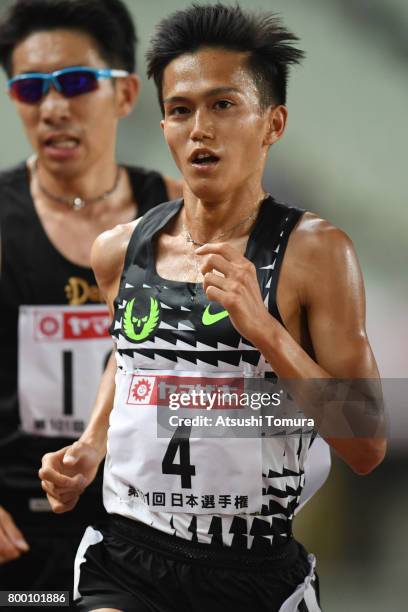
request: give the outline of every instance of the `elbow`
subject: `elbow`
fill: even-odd
[[[372,439],[360,440],[360,446],[358,455],[350,466],[356,474],[363,476],[370,474],[376,467],[378,467],[385,457],[387,445],[385,438],[381,438],[377,439]]]

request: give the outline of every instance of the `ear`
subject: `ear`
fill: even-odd
[[[265,112],[266,118],[266,129],[263,144],[267,145],[271,145],[278,141],[283,135],[285,130],[288,114],[287,107],[283,105],[270,106]]]
[[[164,129],[164,120],[163,118],[160,122],[160,126],[163,131]]]
[[[116,81],[118,117],[126,117],[131,113],[137,101],[140,90],[140,78],[135,74],[131,74],[125,77],[118,79]]]

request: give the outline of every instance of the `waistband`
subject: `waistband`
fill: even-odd
[[[210,544],[195,542],[165,533],[142,523],[113,513],[107,520],[108,529],[134,545],[138,544],[160,554],[180,561],[197,563],[215,567],[243,570],[269,571],[275,568],[286,569],[296,562],[301,552],[302,546],[292,537],[283,545],[275,547],[269,551],[260,553],[250,550],[238,550],[221,545],[216,547]]]

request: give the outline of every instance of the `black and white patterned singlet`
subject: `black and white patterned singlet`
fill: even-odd
[[[104,503],[107,511],[140,521],[160,530],[189,540],[244,549],[263,550],[283,544],[291,535],[292,520],[304,483],[304,464],[311,438],[286,436],[273,438],[189,438],[182,444],[176,445],[168,438],[158,438],[156,416],[159,383],[190,379],[196,382],[232,376],[258,378],[274,376],[269,365],[255,347],[238,333],[219,304],[209,302],[200,284],[167,280],[158,275],[155,268],[153,239],[182,208],[182,199],[164,204],[149,211],[137,226],[129,243],[111,330],[116,346],[117,365],[115,404],[111,413],[104,481]],[[276,292],[279,273],[290,234],[304,211],[278,203],[270,195],[262,204],[255,226],[248,240],[245,255],[256,267],[261,294],[270,313],[282,323],[276,304]],[[204,324],[204,311],[210,312],[210,324]]]

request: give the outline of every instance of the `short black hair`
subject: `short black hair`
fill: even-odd
[[[101,56],[114,68],[124,69],[130,72],[134,72],[136,67],[136,48],[137,38],[135,25],[127,8],[121,0],[14,0],[8,9],[0,19],[0,63],[10,77],[12,70],[12,55],[14,48],[28,36],[34,32],[58,29],[70,29],[80,31],[91,36],[95,41]]]
[[[304,52],[294,47],[292,42],[300,40],[297,36],[285,28],[276,14],[248,12],[241,9],[238,5],[230,6],[218,3],[211,5],[193,4],[186,9],[177,11],[160,21],[151,40],[146,56],[148,77],[153,78],[157,86],[160,104],[163,112],[162,87],[164,70],[171,61],[186,53],[193,53],[204,47],[218,47],[222,49],[248,53],[248,66],[258,90],[261,110],[273,104],[286,104],[289,65],[300,63],[304,56]]]

